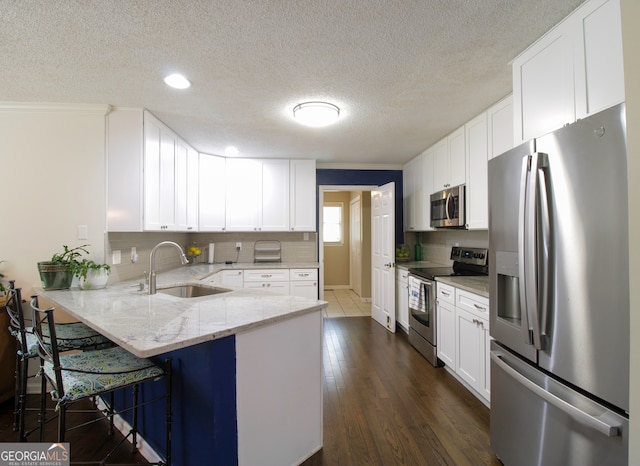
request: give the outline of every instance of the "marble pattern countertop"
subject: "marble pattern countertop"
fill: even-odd
[[[138,357],[149,357],[238,333],[303,314],[324,309],[328,304],[323,301],[291,296],[278,295],[255,289],[241,289],[219,294],[195,298],[181,298],[158,292],[155,296],[139,290],[138,281],[128,281],[110,285],[100,290],[81,290],[75,287],[68,290],[38,290],[38,294],[69,314],[92,327]],[[157,274],[157,288],[186,284],[207,284],[206,279],[220,270],[232,268],[240,269],[259,268],[316,268],[318,264],[235,264],[231,266],[224,264],[200,264],[183,267]]]
[[[484,297],[489,298],[489,283],[488,276],[449,276],[445,277],[436,277],[436,281],[448,284],[457,288],[465,290],[469,292],[477,294]]]

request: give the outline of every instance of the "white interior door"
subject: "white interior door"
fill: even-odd
[[[391,332],[395,333],[395,233],[395,207],[394,196],[395,184],[391,182],[377,188],[371,192],[372,233],[372,318],[385,327]]]
[[[358,296],[362,296],[362,275],[361,271],[362,267],[362,236],[361,207],[360,196],[358,196],[351,201],[350,208],[350,279],[351,287]]]

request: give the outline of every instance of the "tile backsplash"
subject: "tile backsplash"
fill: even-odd
[[[173,241],[179,244],[186,253],[191,246],[197,246],[203,253],[194,260],[198,262],[206,262],[208,258],[208,244],[214,242],[214,263],[222,263],[229,261],[243,263],[254,263],[254,243],[259,240],[280,240],[282,262],[293,263],[317,262],[317,234],[313,232],[307,233],[298,232],[240,233],[205,233],[147,232],[115,233],[106,233],[105,243],[106,247],[105,256],[112,268],[110,282],[114,283],[120,281],[142,279],[145,271],[149,271],[150,251],[161,241]],[[180,259],[176,249],[169,247],[164,247],[157,250],[156,257],[156,271],[166,270],[180,266]],[[112,254],[114,250],[121,250],[121,264],[112,266]],[[138,258],[136,264],[131,261],[131,247],[136,247]],[[241,251],[237,252],[236,242],[241,242]]]
[[[449,265],[453,263],[450,259],[451,248],[454,246],[459,246],[483,248],[488,248],[488,230],[467,230],[448,229],[429,232],[407,233],[405,238],[406,244],[411,252],[413,259],[414,246],[418,240],[422,247],[423,260],[436,262]]]

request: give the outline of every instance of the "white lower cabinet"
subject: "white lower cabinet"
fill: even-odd
[[[408,299],[408,270],[403,268],[396,268],[396,321],[403,329],[407,334],[409,330],[409,325],[408,318],[409,320]]]
[[[289,269],[289,293],[293,296],[302,297],[312,299],[318,299],[318,269]]]
[[[244,275],[244,288],[258,288],[280,294],[289,294],[289,269],[259,269],[255,270],[245,270]]]
[[[217,285],[237,289],[243,288],[243,270],[222,270],[209,277],[207,281],[212,285]]]
[[[307,268],[293,269],[283,268],[281,269],[232,269],[219,271],[207,279],[208,284],[238,289],[245,288],[261,289],[279,294],[297,296],[312,299],[318,299],[318,268]]]
[[[489,325],[489,303],[487,298],[438,282],[437,321],[437,334],[438,356],[453,374],[482,401],[488,405],[490,401],[490,371],[489,348],[490,344]],[[441,299],[441,289],[455,297],[455,305],[447,299]]]

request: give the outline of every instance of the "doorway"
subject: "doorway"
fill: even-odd
[[[329,302],[326,312],[327,317],[358,316],[371,316],[371,192],[377,186],[319,186],[319,257],[321,265],[320,290],[320,298]],[[341,211],[341,235],[338,239],[332,232],[330,238],[325,239],[324,230],[325,222],[324,218],[325,206],[330,207],[331,215],[337,210]],[[327,225],[330,230],[335,231],[334,225]]]

